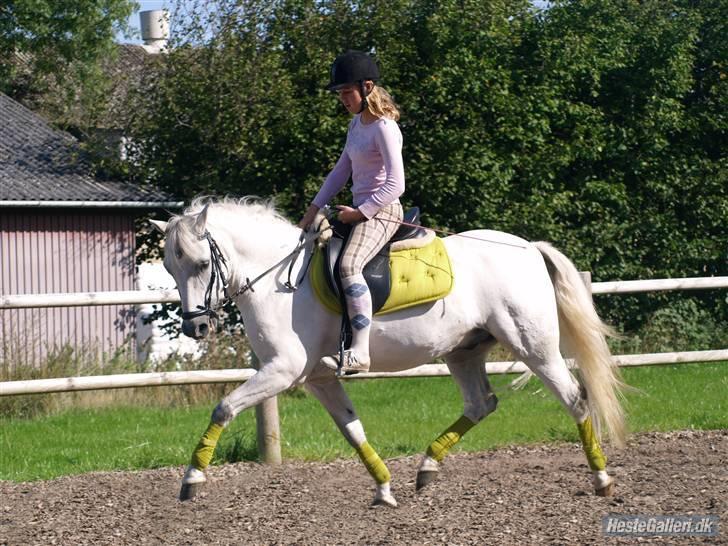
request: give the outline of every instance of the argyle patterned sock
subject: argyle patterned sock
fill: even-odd
[[[372,314],[372,301],[370,292],[362,274],[347,277],[342,279],[342,287],[344,292],[352,328],[352,343],[351,347],[359,358],[363,360],[369,360],[369,338],[371,326]]]

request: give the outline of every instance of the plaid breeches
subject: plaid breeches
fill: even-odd
[[[357,223],[352,227],[352,231],[340,261],[340,274],[342,279],[358,274],[362,274],[364,266],[384,247],[400,226],[403,218],[403,212],[401,204],[397,201],[384,207],[371,219]]]

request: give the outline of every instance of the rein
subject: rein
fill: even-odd
[[[525,249],[529,247],[526,246],[502,241],[498,241],[470,235],[465,235],[458,233],[445,230],[428,227],[419,224],[415,224],[399,220],[386,219],[382,218],[377,218],[378,221],[393,223],[410,227],[426,229],[438,233],[446,235],[477,240],[479,241]],[[328,220],[330,221],[338,216],[338,211],[332,209],[330,213],[324,213]]]
[[[378,218],[378,220],[417,228],[421,228],[445,235],[467,238],[490,243],[514,247],[524,249],[528,248],[527,246],[511,243],[467,235],[462,234],[445,230],[428,227],[417,224],[410,223],[402,221]]]
[[[308,242],[303,231],[300,236],[298,243],[292,252],[253,279],[246,277],[243,285],[232,294],[228,294],[228,287],[229,283],[226,273],[228,269],[227,262],[218,245],[207,229],[199,239],[207,239],[210,249],[210,261],[211,273],[204,299],[204,306],[198,305],[196,311],[188,311],[181,314],[183,321],[206,315],[212,319],[218,319],[217,311],[236,297],[249,291],[254,292],[253,286],[277,268],[283,265],[286,261],[291,260],[288,272],[288,279],[283,285],[291,291],[296,291],[300,285],[311,262],[310,257],[295,286],[291,281],[292,270],[298,256]],[[212,293],[219,293],[221,288],[225,297],[218,302],[216,306],[212,306]]]

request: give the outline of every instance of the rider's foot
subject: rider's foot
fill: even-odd
[[[345,351],[344,352],[344,360],[342,366],[342,371],[346,374],[351,374],[368,371],[370,366],[370,359],[359,356],[357,353],[350,349]],[[320,361],[323,365],[337,372],[339,365],[339,354],[323,357]]]

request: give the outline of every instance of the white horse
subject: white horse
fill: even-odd
[[[455,283],[451,292],[443,299],[374,318],[371,333],[371,372],[405,370],[443,357],[464,399],[463,415],[428,446],[417,473],[417,489],[433,481],[448,450],[472,427],[496,409],[497,401],[486,375],[485,360],[490,349],[499,341],[530,368],[553,393],[576,421],[598,495],[612,495],[614,482],[606,471],[606,461],[599,444],[600,423],[617,445],[624,443],[625,431],[619,392],[623,385],[604,338],[611,331],[599,318],[575,266],[562,254],[545,242],[531,243],[503,232],[477,230],[443,239],[452,263]],[[340,318],[321,305],[306,278],[295,291],[285,279],[299,277],[313,248],[309,237],[301,253],[294,252],[302,232],[275,211],[272,205],[247,198],[206,203],[196,199],[183,214],[154,224],[166,234],[164,265],[177,282],[183,311],[182,332],[197,339],[208,334],[215,307],[224,301],[219,279],[227,275],[227,290],[239,308],[251,346],[260,361],[259,372],[219,402],[185,472],[180,499],[192,498],[205,479],[204,473],[222,430],[242,411],[292,387],[302,384],[322,403],[377,483],[374,503],[395,506],[387,467],[369,444],[351,402],[335,373],[320,364],[319,359],[338,349]],[[560,345],[577,361],[579,382],[572,376],[560,351]]]

